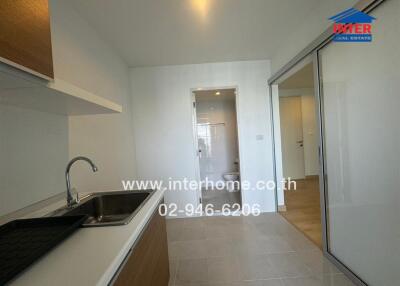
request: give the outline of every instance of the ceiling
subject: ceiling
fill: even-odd
[[[210,101],[234,101],[235,99],[235,89],[218,89],[214,90],[198,90],[194,92],[196,96],[196,100],[197,102]]]
[[[72,2],[76,9],[90,24],[120,55],[130,67],[230,61],[247,60],[269,59],[279,46],[292,33],[294,29],[313,13],[313,8],[321,0],[171,0],[63,0]]]
[[[313,67],[312,63],[309,63],[302,68],[298,71],[286,79],[280,84],[279,85],[279,89],[296,89],[309,88],[313,88],[314,86],[314,82]]]

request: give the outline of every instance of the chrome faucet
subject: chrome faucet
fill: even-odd
[[[80,156],[73,158],[68,164],[65,173],[67,189],[67,206],[70,207],[74,205],[79,203],[78,195],[76,198],[73,198],[71,189],[70,178],[70,169],[73,164],[77,161],[81,160],[85,161],[90,164],[91,167],[94,173],[98,171],[98,168],[96,166],[89,158],[81,156]]]

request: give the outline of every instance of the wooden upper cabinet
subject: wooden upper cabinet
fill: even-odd
[[[48,0],[0,0],[0,61],[2,61],[28,71],[42,75],[49,78],[54,78],[53,69],[52,50]]]

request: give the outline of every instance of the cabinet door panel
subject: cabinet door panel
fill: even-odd
[[[0,60],[15,66],[25,68],[50,78],[53,78],[53,68],[51,38],[48,0],[0,0]]]
[[[114,283],[114,286],[128,286],[132,285],[139,286],[167,286],[169,279],[169,265],[167,239],[166,226],[165,217],[160,216],[157,208],[151,220],[142,234],[125,263]]]

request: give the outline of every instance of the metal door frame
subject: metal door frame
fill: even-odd
[[[368,284],[359,277],[341,261],[330,252],[329,247],[329,213],[327,209],[328,205],[328,196],[326,166],[326,156],[324,147],[325,142],[323,101],[324,99],[322,85],[321,63],[319,56],[319,51],[332,42],[333,34],[333,29],[331,25],[330,27],[285,65],[272,76],[268,81],[270,101],[270,108],[272,124],[272,130],[274,126],[273,119],[274,110],[273,109],[273,90],[272,86],[276,84],[285,74],[289,72],[304,59],[311,55],[313,63],[315,96],[316,102],[317,123],[319,140],[320,190],[320,198],[321,214],[323,253],[326,258],[331,262],[358,286],[368,286]],[[353,6],[357,9],[366,13],[370,13],[374,9],[386,0],[361,0]],[[276,175],[275,144],[274,131],[272,131],[274,169],[275,182],[278,186]],[[275,193],[276,209],[278,209],[278,197],[277,188],[275,188]]]

